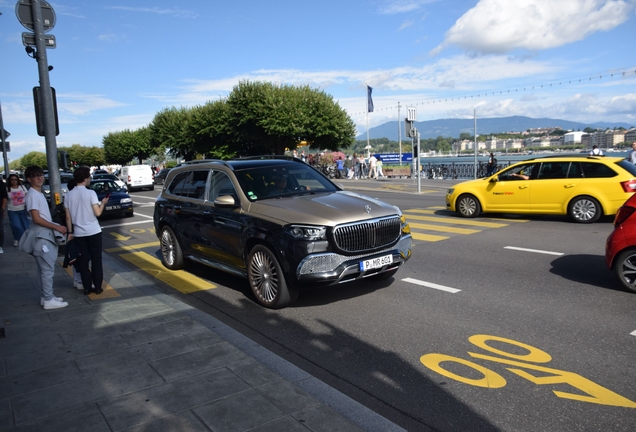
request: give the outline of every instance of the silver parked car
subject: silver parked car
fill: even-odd
[[[246,277],[257,301],[265,307],[281,308],[293,303],[300,290],[342,283],[365,278],[384,279],[392,277],[411,256],[412,241],[408,224],[398,208],[375,199],[343,190],[316,170],[298,159],[269,156],[225,161],[215,160],[183,165],[170,171],[155,205],[154,224],[160,243],[162,262],[168,269],[182,269],[189,259],[218,269]]]

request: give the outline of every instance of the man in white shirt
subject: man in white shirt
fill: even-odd
[[[69,305],[60,297],[56,297],[53,292],[53,282],[57,257],[58,247],[55,240],[54,231],[65,235],[67,231],[66,227],[53,223],[48,203],[41,190],[44,182],[44,172],[40,166],[30,166],[25,171],[25,176],[31,185],[26,197],[26,206],[29,217],[32,221],[27,235],[22,237],[20,244],[20,249],[34,256],[37,264],[37,273],[41,288],[41,304],[45,310],[62,308]]]

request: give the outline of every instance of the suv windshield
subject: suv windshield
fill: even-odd
[[[277,165],[270,166],[235,170],[235,175],[244,193],[251,201],[310,193],[336,192],[338,188],[322,175],[306,164],[287,164],[283,166]]]

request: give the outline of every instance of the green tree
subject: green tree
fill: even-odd
[[[316,150],[320,149],[334,151],[348,147],[353,143],[355,136],[355,126],[350,118],[331,97],[322,91],[314,90],[307,86],[277,86],[271,83],[252,82],[244,81],[235,86],[228,98],[230,124],[235,125],[233,132],[238,155],[269,154],[283,154],[286,148],[295,150],[301,141],[306,141],[311,149]]]
[[[232,130],[229,119],[229,109],[227,103],[223,100],[209,102],[202,106],[196,106],[191,111],[188,123],[187,122],[188,134],[193,138],[193,147],[195,152],[209,158],[227,159],[236,156],[236,146],[232,134]]]
[[[156,149],[164,149],[175,157],[183,157],[187,160],[192,160],[196,153],[195,146],[195,137],[189,124],[191,120],[191,110],[183,107],[179,108],[171,107],[163,110],[156,114],[148,129],[150,147]]]
[[[39,166],[44,169],[48,168],[46,153],[42,152],[33,151],[26,154],[22,156],[21,161],[23,167],[26,168],[30,166],[35,166],[33,165]]]
[[[106,163],[125,165],[136,158],[139,164],[152,153],[154,149],[151,145],[149,128],[144,127],[134,131],[128,129],[118,132],[111,132],[103,138],[103,144],[104,158]]]

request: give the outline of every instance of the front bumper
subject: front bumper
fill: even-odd
[[[331,285],[352,281],[384,273],[398,268],[410,258],[412,249],[412,239],[410,234],[402,236],[396,246],[371,254],[366,254],[354,256],[346,256],[334,253],[322,253],[310,255],[303,259],[297,267],[296,276],[299,283],[299,289],[312,285],[316,286]],[[393,258],[393,262],[382,267],[364,271],[360,270],[360,261],[381,257],[390,254]]]

